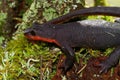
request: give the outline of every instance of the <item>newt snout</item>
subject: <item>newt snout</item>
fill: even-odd
[[[36,35],[35,31],[33,29],[29,28],[25,30],[24,33],[25,37],[31,40],[34,40],[34,38]]]

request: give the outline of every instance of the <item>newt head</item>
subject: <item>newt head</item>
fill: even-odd
[[[24,33],[25,37],[31,40],[44,41],[53,43],[51,42],[55,42],[54,37],[55,33],[54,35],[54,29],[51,27],[47,25],[42,25],[37,23],[33,23],[32,27],[29,28],[24,31]]]

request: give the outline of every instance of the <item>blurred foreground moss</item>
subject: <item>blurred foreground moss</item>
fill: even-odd
[[[47,44],[41,43],[38,44],[40,45],[34,44],[32,44],[28,42],[26,38],[24,38],[23,34],[21,34],[19,35],[12,40],[8,42],[8,43],[6,47],[7,48],[4,48],[0,47],[0,79],[7,80],[32,80],[30,79],[35,80],[39,80],[41,78],[45,80],[49,80],[52,75],[53,75],[55,71],[51,69],[53,69],[55,68],[55,66],[52,66],[53,60],[54,62],[57,58],[56,53],[55,54],[48,50],[50,49],[45,45]],[[58,54],[59,56],[59,53]]]

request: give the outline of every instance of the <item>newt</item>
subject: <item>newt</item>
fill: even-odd
[[[86,12],[86,15],[99,15],[99,14],[115,16],[120,16],[120,8],[118,7],[95,7],[93,8],[82,9],[77,12],[78,14],[67,13],[69,14],[67,15],[65,15],[61,18],[62,17],[57,18],[42,24],[34,23],[33,24],[31,28],[26,29],[24,33],[25,37],[31,40],[48,42],[50,43],[54,43],[59,46],[66,56],[66,59],[63,64],[62,68],[65,74],[73,65],[75,60],[75,52],[73,49],[73,47],[87,48],[98,49],[103,49],[115,47],[115,49],[111,54],[104,62],[100,64],[101,68],[100,74],[101,73],[106,72],[110,69],[118,64],[120,56],[120,23],[114,22],[116,23],[110,22],[108,22],[104,20],[85,20],[73,22],[60,24],[58,24],[65,21],[60,21],[66,19],[66,16],[67,16],[71,17],[67,19],[69,19],[79,14],[82,15],[84,15]],[[115,10],[115,11],[113,10],[114,8]],[[59,23],[56,23],[57,22]]]

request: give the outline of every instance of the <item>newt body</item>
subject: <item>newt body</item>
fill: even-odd
[[[106,61],[100,64],[100,65],[102,68],[101,73],[103,72],[107,72],[110,68],[116,66],[118,63],[120,56],[120,25],[119,23],[115,23],[109,22],[102,20],[86,20],[74,22],[62,24],[57,24],[53,22],[58,21],[62,22],[61,21],[61,18],[52,21],[51,23],[51,21],[47,23],[42,24],[38,24],[34,23],[31,28],[26,29],[24,34],[28,39],[42,41],[53,43],[57,44],[65,54],[66,56],[66,60],[65,60],[63,65],[62,68],[65,73],[72,67],[75,60],[75,53],[72,47],[82,47],[96,49],[104,49],[112,47],[114,47],[116,48],[107,59],[108,60],[104,60]],[[110,11],[113,12],[113,17],[114,16],[116,12]],[[117,15],[115,16],[120,16],[117,12]],[[112,8],[107,8],[107,9],[111,9]],[[119,10],[120,8],[116,8]],[[109,14],[109,10],[108,10],[108,14]],[[107,10],[106,11],[103,13],[107,12]],[[102,10],[101,14],[103,12]],[[103,9],[105,8],[100,8]],[[100,12],[99,10],[99,12],[98,15]],[[91,12],[90,15],[92,14]],[[111,14],[112,16],[112,13],[110,13]],[[88,12],[90,12],[89,10]],[[96,10],[95,11],[96,13]]]
[[[120,56],[120,47],[119,49],[120,43],[120,24],[118,23],[107,22],[103,20],[85,20],[81,21],[75,22],[63,24],[57,24],[52,26],[48,26],[44,27],[38,24],[34,24],[33,27],[30,28],[26,30],[25,35],[28,39],[43,41],[54,43],[58,45],[66,55],[67,57],[63,67],[66,72],[69,68],[71,68],[74,62],[75,58],[75,53],[72,47],[82,47],[96,49],[105,49],[111,47],[118,47],[116,51],[111,54],[112,56],[109,57],[105,62],[105,64],[102,64],[103,68],[101,71],[101,72],[105,72],[109,70],[109,69],[117,64],[119,60]]]

